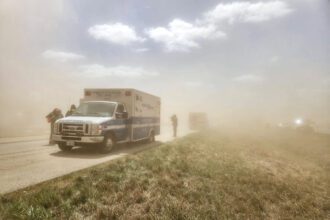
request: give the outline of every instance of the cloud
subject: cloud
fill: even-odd
[[[135,52],[140,53],[148,52],[149,50],[149,48],[138,48],[134,50]]]
[[[176,51],[187,52],[192,49],[199,48],[201,40],[209,40],[226,38],[227,34],[219,30],[219,26],[223,26],[227,24],[242,23],[255,23],[267,21],[276,18],[282,17],[292,12],[292,10],[285,1],[274,0],[273,1],[261,2],[251,2],[247,1],[226,3],[220,3],[213,9],[205,13],[198,19],[190,23],[181,19],[177,18],[174,19],[165,26],[153,27],[145,30],[145,33],[150,39],[163,45],[165,51],[170,52]],[[97,40],[103,40],[115,44],[124,45],[128,45],[132,43],[142,42],[146,41],[146,39],[138,35],[135,31],[133,27],[117,22],[117,23],[94,25],[88,29],[88,33]],[[148,48],[139,48],[132,51],[140,53],[148,51]]]
[[[241,75],[234,78],[232,79],[237,82],[250,83],[259,83],[263,81],[264,81],[262,77],[256,75],[248,74],[246,75]]]
[[[221,3],[217,5],[214,9],[207,12],[203,15],[201,19],[197,19],[191,23],[176,18],[169,23],[167,27],[157,27],[149,29],[146,32],[149,38],[153,39],[156,42],[162,43],[166,51],[170,52],[175,51],[182,51],[187,52],[194,48],[200,48],[199,40],[204,39],[210,39],[225,38],[226,34],[219,30],[219,24],[224,25],[224,21],[231,24],[239,22],[243,23],[252,22],[256,23],[284,16],[288,14],[292,11],[285,2],[276,0],[275,1],[261,2],[243,2]]]
[[[242,2],[222,3],[218,4],[214,9],[206,13],[204,17],[205,22],[210,23],[217,23],[221,22],[226,21],[232,24],[238,22],[255,22],[253,23],[267,21],[271,19],[280,17],[284,16],[288,14],[292,11],[285,2],[281,1],[268,1],[266,2]]]
[[[145,39],[138,36],[133,28],[124,24],[120,23],[115,23],[113,24],[109,24],[95,25],[91,27],[88,29],[88,33],[93,37],[98,40],[102,40],[115,44],[124,45],[128,45],[132,43],[140,42],[144,42],[146,40]]]
[[[80,66],[80,68],[79,69],[83,76],[94,78],[104,77],[111,76],[128,78],[147,77],[153,77],[159,75],[157,72],[147,71],[144,69],[140,67],[134,67],[119,65],[121,66],[108,67],[98,64],[89,64],[91,65],[86,65]]]
[[[180,19],[175,19],[169,23],[167,27],[160,27],[152,28],[146,31],[146,32],[150,38],[157,42],[163,43],[167,51],[188,51],[192,48],[199,48],[198,40],[203,39],[208,39],[225,38],[226,34],[218,30],[214,25],[210,25],[200,26],[193,24],[187,22]]]
[[[61,62],[66,62],[80,60],[86,58],[82,55],[68,52],[61,51],[51,50],[47,50],[43,52],[42,55],[45,59],[55,60]]]

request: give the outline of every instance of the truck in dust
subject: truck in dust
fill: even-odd
[[[192,130],[202,130],[206,128],[208,128],[209,125],[207,115],[205,112],[190,112],[189,115],[189,128]]]
[[[54,134],[52,138],[58,145],[61,150],[65,151],[69,151],[75,146],[93,146],[98,147],[101,152],[106,153],[112,150],[115,145],[121,143],[135,142],[143,140],[147,140],[151,142],[155,140],[155,136],[160,134],[160,110],[161,102],[159,97],[133,89],[84,89],[84,98],[80,99],[80,104],[76,111],[73,115],[57,120],[54,129]]]

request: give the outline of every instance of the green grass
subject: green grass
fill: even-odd
[[[142,153],[113,161],[6,195],[1,196],[0,205],[0,216],[4,219],[80,219],[84,218],[99,219],[283,219],[330,219],[330,199],[329,195],[330,183],[330,141],[329,137],[318,135],[281,134],[275,131],[267,132],[257,132],[258,135],[245,133],[224,133],[217,131],[210,131],[207,133],[193,134],[186,137]]]

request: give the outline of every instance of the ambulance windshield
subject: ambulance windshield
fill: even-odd
[[[106,117],[110,117],[112,116],[116,105],[115,103],[97,102],[86,102],[81,104],[73,115],[76,116],[87,116]]]

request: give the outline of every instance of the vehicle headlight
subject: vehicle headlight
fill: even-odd
[[[55,123],[54,126],[53,130],[54,128],[54,133],[56,134],[60,133],[58,132],[59,124],[60,123]]]
[[[98,124],[92,124],[91,134],[94,135],[100,135],[102,131],[102,126]]]

